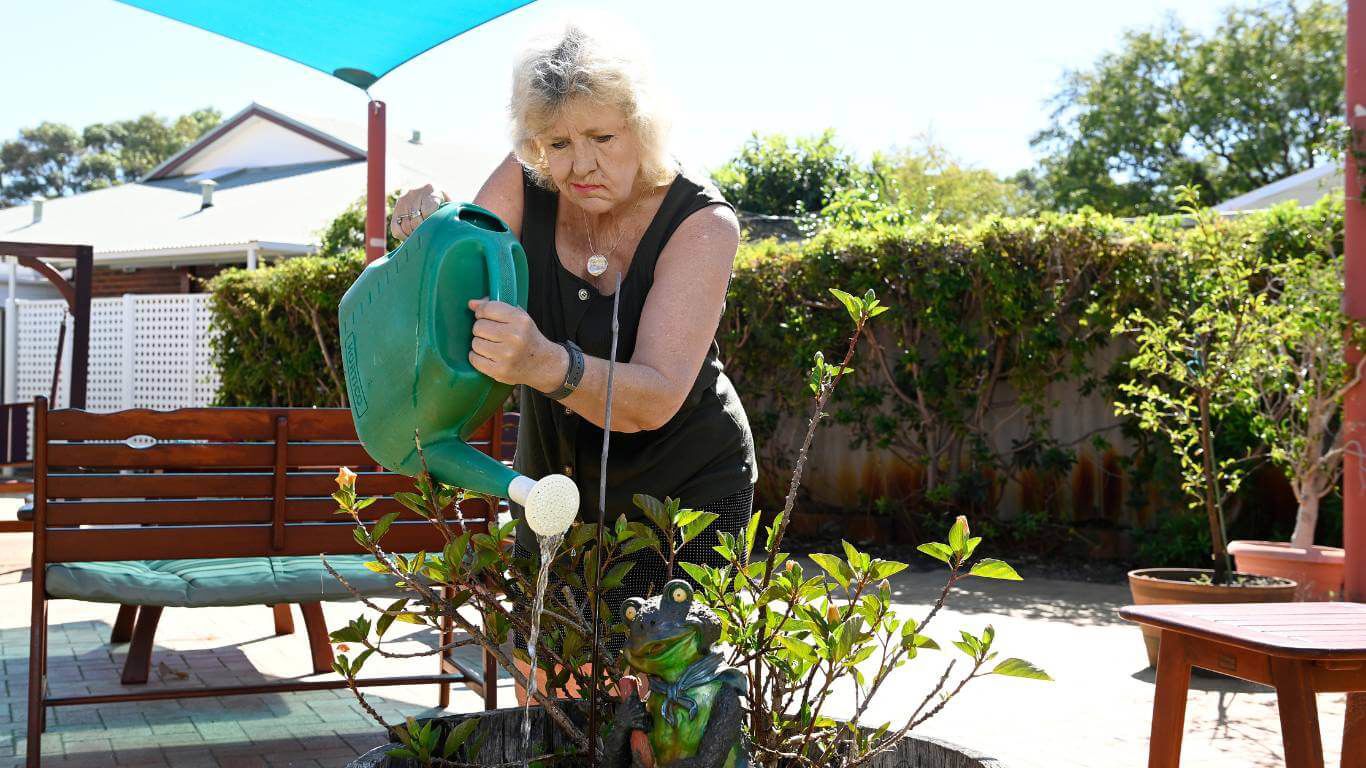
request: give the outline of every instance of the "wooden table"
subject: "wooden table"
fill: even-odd
[[[1315,697],[1316,692],[1349,692],[1341,763],[1344,768],[1366,767],[1366,692],[1366,650],[1366,603],[1273,603],[1253,604],[1127,606],[1119,612],[1125,619],[1161,629],[1148,767],[1175,768],[1179,765],[1190,670],[1194,666],[1276,688],[1287,768],[1322,768],[1324,762]]]

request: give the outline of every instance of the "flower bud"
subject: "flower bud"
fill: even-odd
[[[353,487],[357,478],[357,474],[347,467],[344,466],[339,468],[335,481],[338,486],[342,488],[349,488]]]

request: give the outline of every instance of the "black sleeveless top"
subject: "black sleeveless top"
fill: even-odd
[[[610,445],[606,509],[608,522],[620,515],[641,519],[631,500],[635,493],[680,499],[685,507],[697,508],[753,485],[757,478],[753,441],[745,411],[718,357],[719,349],[714,339],[691,389],[676,415],[659,429],[632,433],[613,432]],[[555,246],[558,194],[538,186],[524,173],[524,206],[521,240],[527,256],[530,277],[528,311],[542,334],[552,341],[574,340],[588,357],[609,358],[613,297],[600,295],[594,286],[561,266]],[[581,492],[581,516],[595,518],[598,505],[602,430],[531,387],[520,386],[521,419],[514,467],[531,478],[562,472],[575,480]],[[660,208],[643,235],[621,285],[617,362],[628,363],[634,354],[639,326],[659,255],[673,233],[688,216],[711,205],[729,205],[717,191],[680,173],[669,187]]]

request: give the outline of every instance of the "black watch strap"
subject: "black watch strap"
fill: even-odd
[[[580,347],[571,340],[560,342],[569,355],[569,364],[563,381],[560,387],[556,390],[546,395],[553,400],[562,400],[577,389],[582,379],[585,366],[585,357]]]

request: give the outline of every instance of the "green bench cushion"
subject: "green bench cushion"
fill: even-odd
[[[167,607],[230,606],[355,600],[354,596],[324,568],[318,556],[269,557],[93,562],[49,564],[46,570],[46,590],[50,598]],[[363,564],[372,559],[369,555],[339,555],[327,557],[328,563],[365,597],[403,596],[391,576],[371,572]]]

